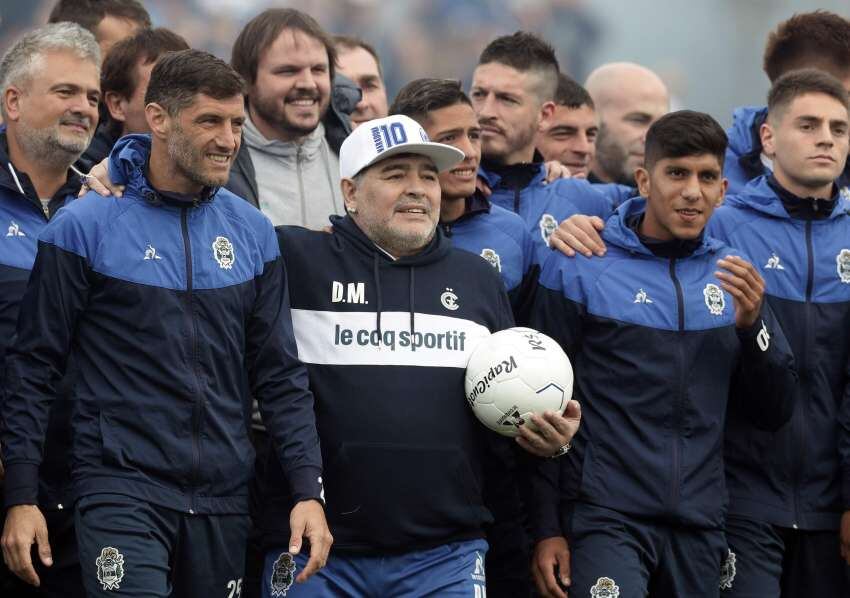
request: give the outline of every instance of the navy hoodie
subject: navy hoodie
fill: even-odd
[[[789,205],[818,205],[819,218],[805,212],[792,217],[766,176],[752,180],[740,195],[728,197],[709,222],[709,233],[746,251],[766,282],[766,300],[779,320],[795,356],[800,379],[796,407],[791,421],[773,435],[748,429],[734,401],[731,405],[726,443],[726,462],[731,514],[786,527],[814,530],[838,529],[841,512],[850,508],[850,423],[840,429],[837,421],[848,382],[847,363],[850,349],[850,251],[850,203],[839,193],[825,211],[823,200],[793,199]]]
[[[38,236],[49,220],[62,206],[76,198],[81,185],[79,177],[70,170],[65,184],[54,194],[48,205],[48,215],[44,212],[40,199],[27,174],[16,169],[9,158],[5,129],[0,134],[0,400],[4,392],[4,358],[6,350],[14,340],[19,308],[36,255]],[[45,460],[39,480],[39,504],[46,509],[62,508],[69,499],[70,471],[70,421],[71,409],[67,390],[73,382],[73,373],[59,385],[55,407],[51,413],[45,445]]]
[[[321,497],[321,458],[306,370],[297,358],[289,311],[286,277],[272,225],[263,215],[240,198],[222,189],[209,189],[199,198],[190,199],[157,193],[144,175],[151,143],[148,136],[126,136],[115,145],[108,164],[112,180],[127,187],[122,199],[100,197],[92,192],[62,209],[40,233],[38,252],[22,305],[16,341],[7,355],[7,390],[2,412],[2,441],[7,505],[34,504],[45,429],[56,386],[69,356],[75,360],[73,474],[76,496],[106,492],[128,494],[165,507],[189,513],[248,513],[247,482],[251,476],[254,454],[248,432],[252,393],[258,400],[296,500]]]
[[[452,247],[439,228],[430,244],[419,254],[394,260],[370,241],[350,217],[332,217],[333,234],[292,227],[278,227],[280,244],[290,277],[291,304],[299,357],[307,366],[316,402],[316,414],[325,466],[326,512],[335,541],[333,551],[375,554],[406,552],[482,536],[493,515],[487,508],[488,482],[484,467],[501,467],[500,451],[512,445],[477,422],[464,397],[464,375],[468,356],[479,340],[514,323],[503,285],[493,268],[476,255]],[[286,545],[289,537],[288,520],[289,498],[280,484],[279,466],[272,458],[267,471],[268,496],[263,501],[259,523],[267,546]],[[502,494],[499,503],[509,509],[519,506],[518,493],[514,486],[512,499]],[[517,513],[502,516],[496,512],[496,518],[515,523],[520,519]],[[499,491],[505,493],[504,484],[497,477]],[[520,543],[521,529],[512,537]]]
[[[790,418],[797,381],[790,348],[767,303],[751,329],[737,330],[733,300],[714,275],[720,258],[741,253],[706,235],[689,249],[666,257],[656,254],[640,240],[634,228],[645,207],[644,199],[631,199],[608,220],[602,235],[609,249],[604,257],[567,257],[554,251],[544,265],[531,325],[556,339],[569,355],[575,371],[574,398],[583,405],[582,425],[573,442],[573,450],[566,456],[541,467],[535,486],[534,534],[537,539],[564,534],[572,501],[578,500],[661,523],[716,529],[724,525],[726,498],[723,470],[723,434],[728,392],[733,383],[747,390],[745,409],[754,421],[768,428],[777,428]]]

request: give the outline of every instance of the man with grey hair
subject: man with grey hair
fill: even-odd
[[[669,94],[665,85],[658,75],[646,67],[633,63],[622,62],[604,64],[596,69],[589,75],[585,85],[595,104],[600,121],[600,128],[596,144],[596,153],[588,180],[595,183],[615,183],[635,187],[634,174],[636,169],[643,166],[645,137],[649,127],[669,110]]]
[[[98,119],[100,51],[93,35],[78,25],[70,23],[49,24],[31,32],[10,48],[0,63],[0,108],[7,127],[0,134],[0,293],[0,395],[4,394],[5,379],[2,374],[6,348],[14,337],[18,311],[35,258],[39,234],[53,215],[80,190],[80,179],[71,166],[89,144]],[[53,551],[41,553],[42,563],[50,569],[39,568],[38,575],[26,581],[42,584],[42,595],[70,597],[83,595],[73,522],[69,499],[70,441],[70,405],[66,381],[57,388],[55,404],[46,435],[45,459],[38,485],[38,503],[45,514]],[[8,581],[0,581],[3,595],[23,596],[27,590],[15,586],[7,573]]]

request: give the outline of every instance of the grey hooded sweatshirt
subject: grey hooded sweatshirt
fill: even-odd
[[[243,131],[243,148],[240,153],[247,150],[254,172],[258,204],[262,212],[268,216],[274,225],[296,225],[317,229],[327,226],[330,214],[343,214],[343,201],[340,189],[339,165],[338,158],[325,139],[325,127],[321,124],[299,143],[270,140],[263,136],[249,118],[246,122]]]

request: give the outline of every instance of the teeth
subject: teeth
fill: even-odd
[[[221,155],[208,155],[209,158],[214,161],[220,163],[226,163],[228,162],[230,158],[229,156]]]
[[[302,99],[303,100],[291,100],[290,103],[300,106],[311,106],[315,103],[315,99],[310,99],[306,100]]]
[[[451,171],[455,174],[461,176],[469,176],[473,174],[475,172],[471,169],[458,169]]]

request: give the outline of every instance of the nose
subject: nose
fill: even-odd
[[[296,86],[303,89],[316,89],[316,83],[312,71],[308,68],[301,71],[296,81]]]
[[[473,141],[468,135],[464,135],[456,146],[460,150],[465,154],[465,161],[476,161],[480,160],[480,142]]]
[[[221,149],[230,152],[235,152],[239,145],[241,138],[241,131],[238,129],[234,130],[232,123],[224,122],[220,128],[215,138],[215,144]]]
[[[589,155],[592,149],[592,144],[587,135],[585,134],[581,134],[576,137],[576,142],[572,149],[574,153],[584,156]]]
[[[698,201],[702,195],[701,187],[699,183],[699,177],[698,173],[693,173],[686,180],[682,190],[682,197],[689,201]]]
[[[491,93],[487,93],[483,98],[479,98],[477,109],[479,119],[491,119],[496,117],[495,109],[495,96]]]
[[[835,143],[835,138],[829,123],[823,123],[819,130],[819,138],[817,142],[817,146],[822,146],[826,148],[831,148]]]

